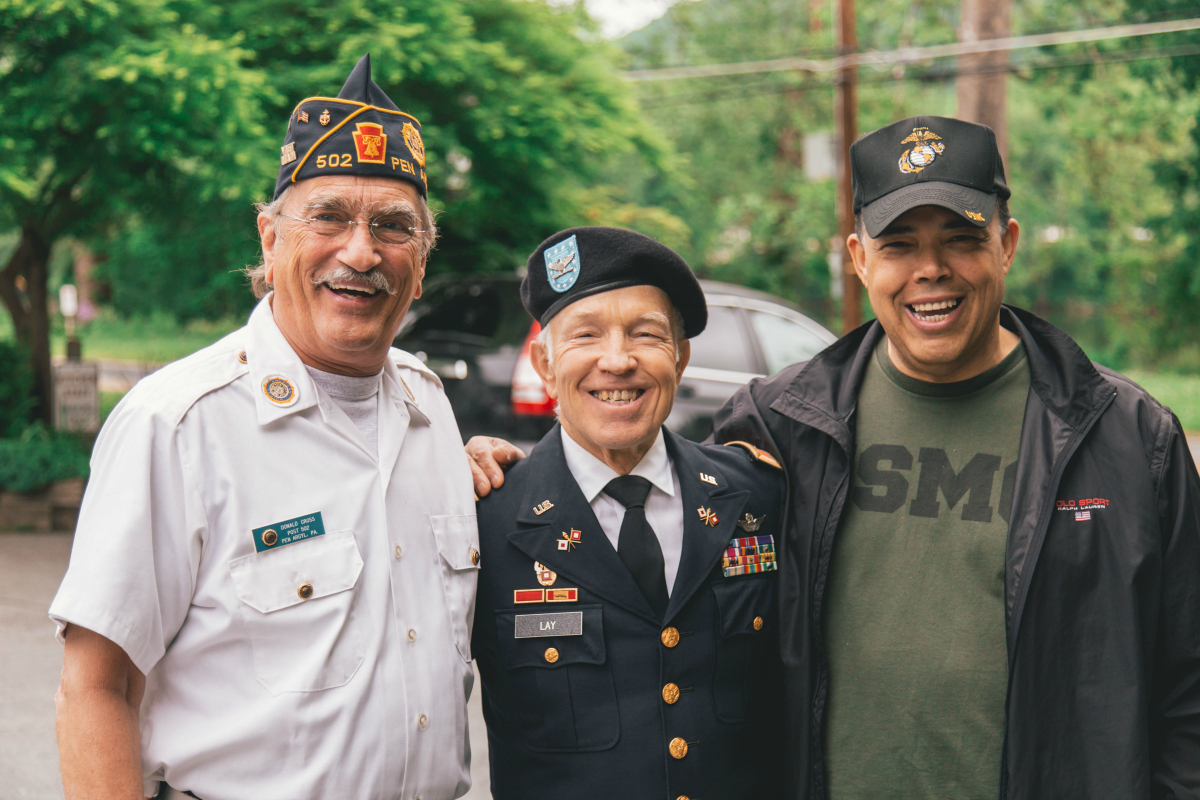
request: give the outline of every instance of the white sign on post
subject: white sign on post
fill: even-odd
[[[68,361],[55,366],[53,379],[54,393],[53,422],[56,429],[70,432],[94,433],[99,430],[98,368],[95,362]]]

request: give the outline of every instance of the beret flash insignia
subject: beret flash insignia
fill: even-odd
[[[402,134],[406,144],[417,162],[423,168],[426,163],[426,157],[425,150],[421,136],[418,130],[410,123],[405,122],[402,128]]]
[[[912,133],[902,140],[901,144],[911,143],[915,145],[902,154],[899,161],[899,169],[905,173],[918,173],[931,164],[937,156],[944,152],[945,146],[940,142],[941,137],[926,128],[919,127],[913,129]]]
[[[579,278],[581,266],[576,235],[573,235],[563,241],[545,250],[544,258],[549,285],[555,292],[562,293],[571,288]]]

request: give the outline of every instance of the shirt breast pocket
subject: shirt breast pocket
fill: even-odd
[[[338,531],[270,551],[251,554],[231,561],[229,568],[253,651],[253,662],[257,679],[274,695],[292,691],[315,691],[346,685],[355,674],[365,657],[364,642],[354,606],[355,590],[363,565],[352,531]]]
[[[569,609],[583,614],[581,635],[516,638],[516,616],[535,612],[513,610],[496,612],[496,622],[502,663],[507,671],[509,687],[505,713],[514,720],[526,746],[536,752],[592,752],[610,749],[618,743],[620,728],[614,680],[607,662],[603,626],[603,606],[585,605]]]
[[[712,585],[716,605],[715,636],[717,642],[712,687],[714,707],[718,719],[730,723],[745,722],[750,711],[770,702],[766,667],[768,636],[775,636],[775,577],[768,572],[768,576],[751,578],[725,578]]]
[[[471,659],[471,630],[478,579],[479,560],[477,519],[475,515],[442,515],[429,517],[440,556],[440,570],[442,585],[455,642],[461,657],[468,663]]]

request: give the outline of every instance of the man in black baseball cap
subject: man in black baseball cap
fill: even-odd
[[[525,307],[543,328],[531,351],[532,363],[558,405],[559,423],[477,506],[482,557],[472,652],[479,666],[488,728],[492,795],[503,800],[606,800],[616,796],[721,800],[779,798],[780,733],[774,550],[785,483],[777,464],[751,446],[697,446],[663,427],[689,354],[688,339],[703,331],[708,313],[701,287],[683,258],[648,236],[617,228],[581,227],[554,233],[531,254],[521,292]]]
[[[1140,388],[1090,360],[1067,335],[1036,316],[1002,303],[1021,228],[1008,214],[1009,189],[992,130],[980,125],[929,116],[906,119],[865,135],[850,149],[857,231],[847,242],[876,317],[810,360],[742,388],[716,416],[716,441],[747,440],[777,455],[789,477],[790,500],[780,550],[780,643],[785,670],[786,798],[980,798],[1200,797],[1200,481],[1177,419]]]

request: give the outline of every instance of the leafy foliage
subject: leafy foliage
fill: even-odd
[[[0,439],[0,488],[20,492],[35,491],[57,481],[89,476],[88,453],[76,438],[66,435],[53,433],[39,423],[27,428],[18,438]]]
[[[27,354],[22,346],[15,342],[0,341],[0,438],[16,436],[23,430],[28,423],[34,400],[31,392],[33,379]]]

